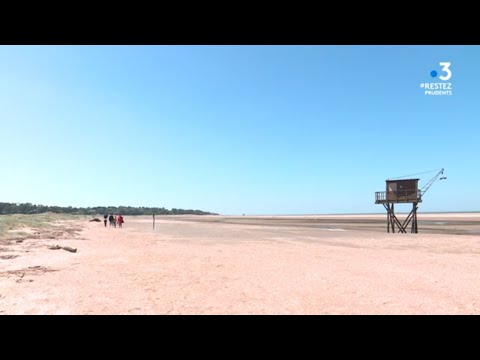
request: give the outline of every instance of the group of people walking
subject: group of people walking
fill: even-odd
[[[118,214],[118,216],[115,216],[112,214],[111,213],[109,217],[108,214],[105,214],[104,217],[104,222],[105,228],[107,225],[107,219],[108,219],[110,227],[117,227],[117,225],[121,228],[124,222],[123,218],[121,214]]]

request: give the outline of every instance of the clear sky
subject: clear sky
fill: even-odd
[[[0,46],[0,202],[29,202],[37,204],[68,206],[122,205],[191,208],[227,214],[291,214],[384,212],[383,206],[374,204],[374,192],[385,190],[385,179],[445,167],[448,180],[435,183],[425,196],[420,211],[480,211],[480,47],[476,46],[17,46]],[[453,96],[426,96],[420,86],[422,82],[451,82]],[[446,81],[431,77],[432,69],[443,75],[439,62],[451,61],[452,78]],[[435,174],[421,175],[421,186]]]

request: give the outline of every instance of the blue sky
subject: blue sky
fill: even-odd
[[[27,202],[50,205],[94,206],[103,205],[157,206],[200,209],[225,214],[290,214],[384,212],[383,206],[374,204],[374,192],[385,189],[384,179],[445,167],[448,180],[435,183],[425,196],[421,211],[480,211],[480,74],[480,47],[476,46],[0,46],[0,202]],[[421,82],[442,82],[430,76],[432,69],[441,72],[441,61],[451,61],[453,96],[424,96]],[[421,177],[421,184],[430,180],[432,173]]]

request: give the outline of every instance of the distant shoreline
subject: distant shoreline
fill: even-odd
[[[299,214],[246,214],[248,213],[242,214],[217,214],[223,216],[339,216],[346,215],[344,216],[355,215],[385,215],[387,212],[376,212],[374,213],[321,213]],[[461,214],[476,213],[480,213],[480,211],[436,211],[438,212],[432,211],[427,212],[419,211],[419,213],[424,214]],[[399,211],[398,214],[408,214],[408,211]]]

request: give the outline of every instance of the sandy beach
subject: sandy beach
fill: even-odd
[[[105,228],[102,223],[90,222],[83,217],[57,222],[57,229],[21,229],[29,235],[19,241],[0,241],[0,314],[480,314],[480,213],[456,213],[452,214],[419,214],[419,234],[386,234],[386,215],[236,216],[156,216],[156,229],[152,230],[152,217],[125,217],[124,228]],[[78,249],[76,253],[61,250],[50,250],[48,246],[57,244]]]

